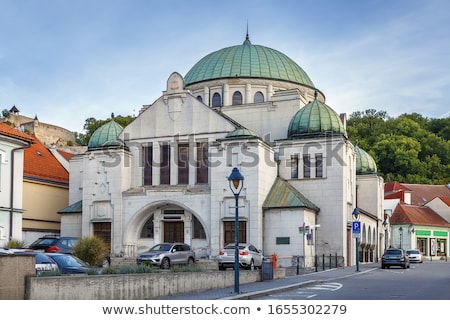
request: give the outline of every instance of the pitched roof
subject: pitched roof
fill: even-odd
[[[411,204],[419,205],[423,205],[437,197],[450,197],[450,190],[449,186],[445,185],[434,185],[412,184],[402,184],[411,191]]]
[[[412,205],[404,204],[398,204],[394,211],[390,220],[391,224],[413,224],[420,225],[437,226],[450,227],[450,224],[442,217],[429,207],[423,206]]]
[[[71,159],[74,155],[75,154],[71,153],[61,150],[58,149],[57,151],[62,157],[68,161],[72,160]]]
[[[0,134],[6,136],[18,139],[24,141],[28,142],[32,142],[33,141],[33,137],[32,136],[21,131],[5,123],[0,122]]]
[[[411,194],[411,204],[421,206],[432,200],[437,197],[450,197],[450,185],[437,185],[415,184],[407,184],[396,182],[385,183],[384,190],[384,199],[391,199],[398,198],[404,201],[404,192],[407,192]]]
[[[300,207],[307,208],[313,210],[317,212],[320,210],[316,205],[309,200],[301,193],[285,180],[279,177],[277,177],[272,187],[263,204],[263,209],[285,208],[289,208]]]
[[[79,213],[82,213],[82,200],[80,200],[58,211],[59,214]]]
[[[450,207],[450,197],[440,197],[438,198],[448,206]]]
[[[24,150],[24,179],[27,179],[68,186],[69,180],[69,173],[53,155],[38,139],[34,137],[34,142],[32,146]]]

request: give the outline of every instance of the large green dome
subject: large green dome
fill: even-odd
[[[117,123],[112,118],[112,120],[103,125],[96,130],[95,130],[90,139],[88,145],[88,151],[101,149],[116,148],[123,148],[125,143],[118,138],[120,133],[123,129],[123,127]]]
[[[346,136],[345,128],[338,114],[330,107],[324,103],[320,102],[317,98],[307,104],[296,113],[291,120],[288,129],[288,138],[304,138],[321,135],[331,135],[338,134]]]
[[[372,156],[362,149],[360,148],[356,145],[355,147],[356,159],[356,173],[357,175],[364,174],[373,174],[377,173],[377,167],[375,161]]]
[[[229,47],[216,51],[204,57],[191,68],[184,78],[187,86],[192,84],[209,80],[228,78],[260,78],[281,80],[308,86],[314,88],[314,84],[304,70],[291,59],[284,54],[276,50],[266,47],[252,44],[247,36],[243,44]]]

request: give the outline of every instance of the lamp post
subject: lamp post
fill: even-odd
[[[388,233],[386,232],[388,232],[387,227],[388,229],[388,225],[386,220],[384,220],[382,224],[382,226],[384,230],[385,241],[384,242],[384,251],[386,251],[387,247],[387,241],[388,241],[387,237]]]
[[[356,247],[356,253],[355,251],[356,259],[356,270],[358,273],[359,269],[359,239],[360,233],[357,233],[356,235],[355,233]],[[358,231],[360,232],[360,226],[359,221],[360,213],[358,209],[356,207],[353,211],[352,216],[355,223],[353,224],[358,225]],[[355,230],[355,227],[354,228]]]
[[[400,242],[400,249],[402,249],[403,232],[403,228],[401,227],[399,228]]]
[[[228,178],[230,188],[235,198],[235,249],[234,272],[234,292],[239,294],[239,218],[238,205],[239,195],[243,187],[243,182],[244,178],[240,172],[238,168],[234,167],[231,174]]]

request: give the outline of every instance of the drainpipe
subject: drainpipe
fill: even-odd
[[[31,144],[26,145],[28,146],[18,147],[11,150],[11,171],[10,192],[10,211],[9,232],[9,240],[13,240],[13,223],[14,203],[14,153],[17,151],[22,150],[31,146]]]

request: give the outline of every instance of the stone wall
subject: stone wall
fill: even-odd
[[[68,130],[58,126],[41,122],[37,118],[33,119],[16,113],[11,113],[9,117],[6,120],[12,123],[17,127],[22,127],[25,132],[35,135],[39,140],[42,143],[47,147],[52,146],[58,147],[71,145],[75,145],[75,137],[74,133]]]
[[[196,292],[219,288],[232,287],[234,283],[234,271],[225,271],[187,272],[163,272],[143,274],[130,274],[75,276],[41,277],[27,277],[27,290],[26,299],[31,300],[144,300],[191,292]],[[261,281],[261,270],[253,271],[241,270],[240,275],[240,283],[243,284]],[[276,279],[285,277],[284,269],[275,269],[273,277]]]
[[[35,257],[30,255],[0,255],[0,300],[23,300],[25,296],[26,277],[33,276],[35,275]]]

